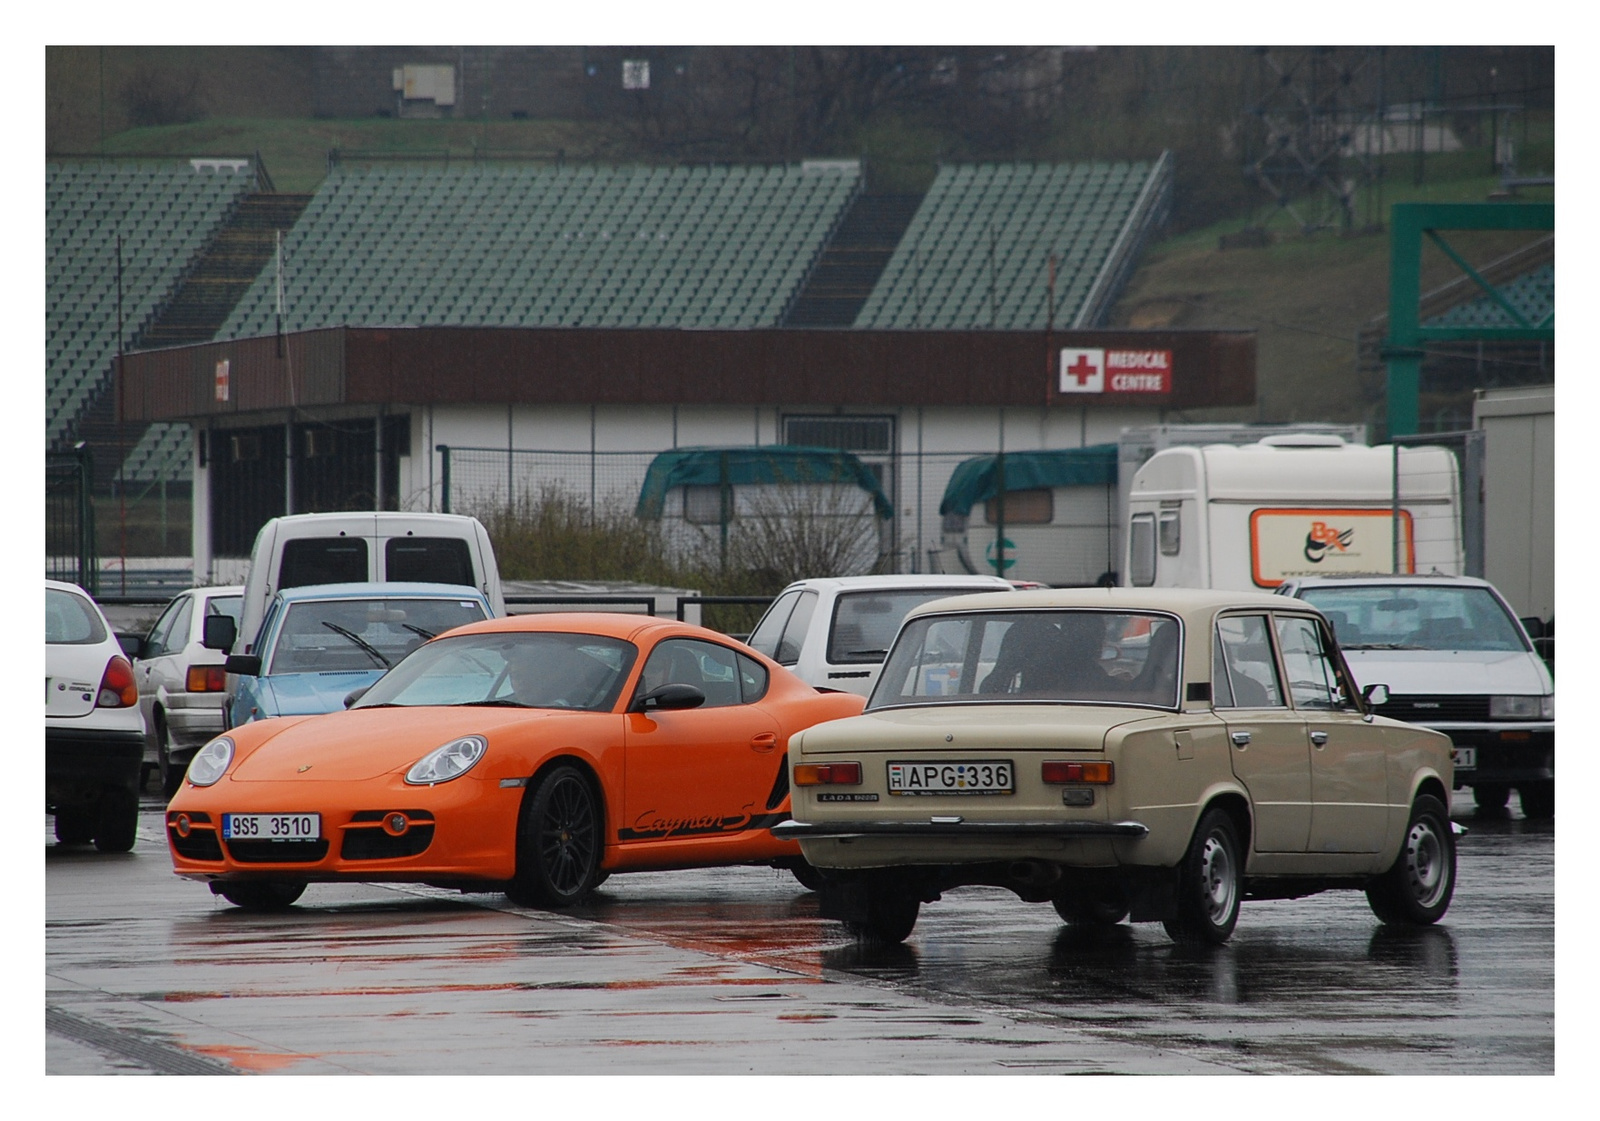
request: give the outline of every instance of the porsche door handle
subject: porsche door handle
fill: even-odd
[[[751,748],[758,752],[769,752],[775,749],[777,741],[777,734],[768,732],[759,734],[753,737],[750,742]]]
[[[1328,742],[1328,732],[1319,730],[1310,732],[1310,739],[1313,744],[1319,747],[1323,746]]]

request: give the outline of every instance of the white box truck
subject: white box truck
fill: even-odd
[[[1166,586],[1229,589],[1275,588],[1287,579],[1341,572],[1462,574],[1463,562],[1459,472],[1454,454],[1440,447],[1399,448],[1357,446],[1329,433],[1278,434],[1246,446],[1218,445],[1171,447],[1155,453],[1135,474],[1130,487],[1124,535],[1123,584],[1131,586]]]

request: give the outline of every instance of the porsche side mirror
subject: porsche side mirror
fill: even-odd
[[[680,683],[670,683],[661,686],[638,697],[629,710],[635,712],[643,712],[650,709],[671,710],[696,708],[706,701],[705,693],[699,688],[692,685]]]
[[[261,658],[256,655],[229,655],[223,665],[226,673],[242,676],[259,676],[261,672]]]

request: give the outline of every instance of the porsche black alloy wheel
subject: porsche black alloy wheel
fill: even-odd
[[[290,880],[254,880],[231,882],[218,885],[217,893],[234,905],[248,911],[273,911],[286,909],[294,904],[303,893],[307,885],[304,881]]]
[[[516,879],[509,894],[520,905],[562,907],[575,903],[592,890],[598,882],[602,852],[602,817],[599,802],[586,775],[574,766],[562,765],[549,772],[526,802],[519,829]]]
[[[1426,925],[1436,922],[1447,910],[1453,893],[1456,865],[1454,838],[1448,816],[1443,805],[1433,796],[1419,795],[1414,803],[1400,851],[1393,865],[1369,884],[1365,891],[1371,908],[1380,921],[1390,924]]]

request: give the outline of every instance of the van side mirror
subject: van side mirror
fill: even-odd
[[[237,623],[231,616],[220,614],[206,617],[203,622],[202,645],[209,649],[227,651],[231,649],[237,639]]]
[[[229,655],[224,664],[224,669],[226,673],[242,676],[260,676],[261,670],[261,658],[256,655]]]
[[[1363,695],[1369,707],[1375,707],[1387,704],[1390,698],[1389,688],[1386,684],[1374,683],[1365,687]]]

